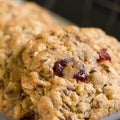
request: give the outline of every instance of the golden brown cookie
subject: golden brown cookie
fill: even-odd
[[[120,43],[114,38],[107,35],[101,30],[97,28],[79,28],[74,26],[60,29],[47,32],[43,32],[37,36],[35,40],[31,40],[24,50],[22,58],[25,65],[24,73],[22,76],[22,82],[21,80],[22,87],[26,94],[29,95],[32,102],[37,108],[38,113],[41,120],[97,120],[120,110],[120,69],[120,54],[119,56],[120,48]]]
[[[23,65],[22,61],[21,54],[25,46],[29,40],[34,40],[34,37],[42,31],[47,30],[55,25],[54,21],[47,11],[40,7],[35,4],[29,3],[21,3],[13,2],[9,0],[0,0],[0,112],[6,115],[15,120],[24,120],[28,118],[33,118],[38,119],[36,110],[35,106],[32,103],[29,96],[25,93],[21,87],[21,74],[23,70]]]

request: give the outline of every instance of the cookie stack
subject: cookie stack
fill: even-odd
[[[60,25],[51,17],[47,11],[33,3],[24,3],[20,4],[15,2],[6,1],[1,0],[0,3],[0,112],[4,114],[14,120],[97,120],[119,111],[120,111],[120,53],[120,44],[115,38],[108,35],[98,28],[80,28],[76,26],[60,27]]]

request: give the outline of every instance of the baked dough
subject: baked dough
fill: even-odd
[[[43,32],[37,36],[35,40],[31,40],[23,52],[22,57],[25,66],[24,71],[21,82],[22,87],[25,92],[30,98],[33,104],[36,105],[39,116],[41,120],[97,120],[120,110],[120,63],[120,43],[114,38],[105,34],[101,29],[95,28],[79,28],[74,26],[48,31],[50,32]]]
[[[32,103],[29,96],[25,94],[21,86],[21,74],[23,70],[24,66],[22,62],[21,54],[24,48],[28,41],[34,39],[34,37],[42,32],[47,30],[54,26],[54,25],[57,26],[57,24],[53,18],[51,17],[47,11],[33,3],[21,3],[13,2],[9,0],[0,0],[0,112],[8,116],[13,119],[18,120],[23,120],[22,118],[24,115],[24,119],[26,114],[29,114],[29,117],[34,114],[35,109],[36,109]]]

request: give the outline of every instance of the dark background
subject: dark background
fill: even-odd
[[[80,26],[81,27],[99,27],[101,28],[109,34],[110,34],[116,37],[120,40],[120,0],[30,0],[36,2],[50,10],[67,19]]]

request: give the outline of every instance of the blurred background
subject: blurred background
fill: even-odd
[[[91,27],[91,26],[95,27],[99,27],[106,31],[107,33],[112,35],[116,37],[120,40],[120,0],[27,0],[29,1],[33,1],[41,5],[50,10],[63,17],[77,25],[81,27]]]

